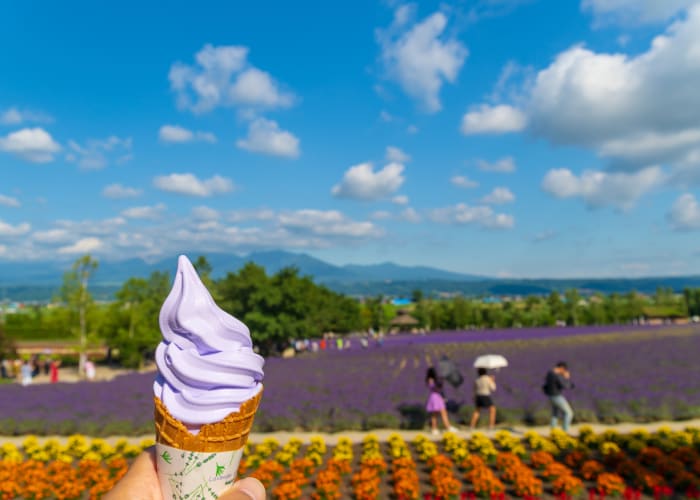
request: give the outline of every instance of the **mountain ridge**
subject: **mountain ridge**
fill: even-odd
[[[700,276],[624,278],[598,278],[526,279],[498,278],[458,273],[427,266],[403,266],[387,261],[370,265],[349,264],[338,266],[304,253],[296,253],[279,250],[251,252],[245,256],[221,253],[206,254],[214,278],[221,278],[228,272],[235,272],[250,261],[262,266],[270,275],[289,265],[298,268],[301,274],[311,276],[315,281],[341,293],[359,296],[377,295],[408,296],[416,289],[422,290],[426,295],[461,294],[468,296],[541,295],[576,287],[584,293],[624,293],[634,290],[650,295],[659,287],[669,287],[678,292],[686,288],[700,288]],[[0,298],[27,301],[46,301],[55,296],[62,281],[63,273],[70,268],[70,262],[0,262]],[[132,277],[146,277],[154,271],[166,271],[172,276],[176,267],[177,255],[152,262],[137,258],[126,259],[121,261],[101,261],[90,285],[93,295],[100,300],[110,300],[125,281]],[[203,252],[183,252],[194,261]]]

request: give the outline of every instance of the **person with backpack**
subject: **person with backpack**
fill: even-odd
[[[456,389],[460,387],[464,381],[464,378],[456,364],[445,354],[443,354],[437,365],[437,374],[443,380],[449,383],[452,387]]]
[[[572,389],[574,386],[571,380],[571,376],[566,362],[560,361],[547,373],[543,387],[543,391],[548,397],[551,403],[552,411],[551,428],[557,427],[559,418],[561,417],[563,430],[568,433],[574,414],[574,413],[569,403],[561,392],[566,389]]]

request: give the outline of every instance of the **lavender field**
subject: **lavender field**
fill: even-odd
[[[265,396],[255,424],[259,431],[304,429],[309,430],[331,430],[421,426],[426,392],[423,381],[426,368],[445,352],[462,368],[468,382],[458,390],[448,389],[447,396],[459,404],[455,417],[459,418],[470,413],[472,365],[475,356],[488,353],[504,354],[511,365],[497,374],[499,389],[495,398],[501,420],[514,423],[545,423],[548,418],[548,405],[540,389],[545,371],[559,359],[568,360],[576,387],[569,395],[578,420],[591,422],[646,421],[700,417],[700,327],[602,330],[513,330],[500,332],[436,333],[431,335],[389,338],[384,346],[309,354],[293,359],[270,358],[266,364]],[[77,432],[94,435],[150,433],[152,426],[152,373],[121,376],[109,382],[46,385],[25,387],[14,385],[0,385],[0,434],[66,434]]]

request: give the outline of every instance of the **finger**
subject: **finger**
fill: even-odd
[[[104,500],[117,500],[125,498],[129,498],[133,500],[150,500],[161,499],[162,495],[157,475],[155,463],[155,447],[150,447],[138,456],[129,469],[127,473],[104,498]]]
[[[266,496],[265,488],[259,480],[249,477],[236,482],[233,487],[220,497],[219,500],[265,500]]]

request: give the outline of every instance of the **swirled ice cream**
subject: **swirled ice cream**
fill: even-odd
[[[250,334],[246,325],[218,307],[188,259],[184,255],[179,257],[177,271],[172,289],[161,309],[159,319],[163,340],[157,348],[155,355],[158,372],[154,385],[155,396],[160,399],[172,416],[184,424],[195,435],[201,425],[217,422],[233,412],[237,412],[242,404],[257,395],[262,389],[264,359],[253,351]]]

